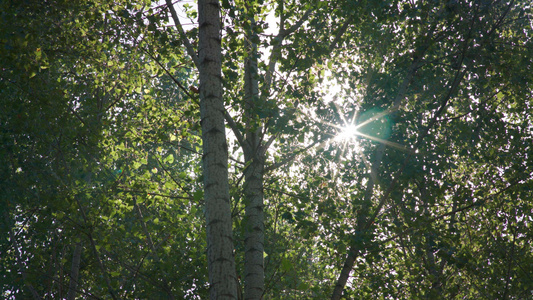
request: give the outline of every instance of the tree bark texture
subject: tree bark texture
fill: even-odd
[[[262,299],[264,288],[264,232],[263,189],[263,177],[264,165],[263,160],[257,157],[250,158],[245,154],[246,161],[251,161],[245,171],[244,193],[246,206],[245,211],[245,260],[244,269],[245,275],[244,280],[245,284],[244,295],[245,299]]]
[[[83,247],[80,241],[76,243],[75,248],[73,254],[71,267],[69,287],[67,297],[68,300],[74,300],[76,296],[77,290],[79,273],[81,258]]]
[[[262,299],[264,291],[264,234],[263,189],[264,159],[262,152],[261,143],[263,137],[261,120],[258,116],[257,111],[262,105],[259,95],[259,90],[257,61],[258,53],[256,44],[250,41],[255,40],[255,32],[251,30],[247,33],[248,37],[245,41],[245,48],[248,52],[245,62],[245,118],[246,122],[245,143],[243,147],[245,159],[247,165],[244,171],[245,180],[244,184],[245,216],[245,250],[244,273],[244,298],[251,300]],[[252,24],[256,23],[251,19]]]
[[[232,226],[228,177],[228,155],[224,119],[224,108],[221,77],[221,37],[220,5],[218,0],[200,0],[198,4],[199,20],[199,50],[200,104],[203,150],[203,165],[205,210],[207,226],[207,248],[208,268],[210,287],[210,299],[237,299],[237,283],[233,250]]]

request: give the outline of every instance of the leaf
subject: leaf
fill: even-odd
[[[281,270],[285,272],[288,272],[292,270],[293,269],[293,265],[291,261],[285,258],[283,258],[281,262]]]
[[[39,61],[41,59],[42,55],[42,53],[41,48],[37,48],[35,52],[35,56],[37,61]]]
[[[162,161],[169,164],[172,164],[174,162],[174,158],[173,154],[170,154]]]
[[[202,199],[203,201],[204,193],[202,190],[198,190],[193,193],[193,198],[196,203],[200,202]]]

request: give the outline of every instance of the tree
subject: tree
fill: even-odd
[[[63,297],[75,289],[80,297],[143,298],[175,298],[238,297],[236,273],[243,276],[246,299],[437,298],[527,298],[532,287],[530,235],[532,176],[531,9],[525,1],[378,2],[370,1],[226,1],[186,8],[187,17],[200,20],[197,28],[184,29],[172,3],[124,2],[70,3],[69,18],[59,23],[63,1],[53,5],[3,2],[2,67],[2,157],[10,157],[3,169],[2,199],[7,199],[2,214],[8,238],[2,241],[3,260],[2,297]],[[348,125],[356,128],[356,136],[341,140],[339,133]],[[226,148],[222,117],[230,131]],[[211,157],[217,170],[212,178]],[[211,188],[222,196],[212,198]],[[222,77],[217,65],[221,61]]]
[[[203,244],[205,240],[199,227],[201,212],[201,189],[197,183],[198,127],[190,121],[198,116],[194,103],[168,87],[176,83],[169,78],[160,78],[164,72],[157,63],[166,63],[168,69],[175,68],[179,55],[164,56],[165,61],[150,60],[153,40],[145,37],[149,25],[142,3],[138,7],[123,3],[69,2],[56,1],[52,3],[3,2],[2,16],[2,142],[1,155],[8,163],[2,166],[2,228],[2,298],[62,298],[67,296],[67,288],[79,272],[75,293],[84,297],[132,297],[149,298],[154,296],[184,298],[192,292],[201,297],[205,292],[207,272],[202,269],[201,249],[188,243]],[[188,257],[186,261],[172,259],[171,249]],[[172,78],[189,79],[184,70],[177,69]],[[79,244],[82,248],[80,267],[76,263]],[[178,274],[172,271],[176,267],[185,273]],[[151,81],[155,73],[160,80]],[[129,14],[136,9],[138,14]]]
[[[376,227],[376,218],[382,215],[384,219],[408,230],[424,231],[419,226],[433,219],[441,220],[436,205],[446,205],[446,200],[462,198],[454,191],[453,175],[439,175],[446,166],[465,165],[454,161],[456,157],[471,156],[471,143],[450,142],[449,137],[469,135],[471,128],[458,120],[463,120],[476,108],[463,109],[473,102],[487,103],[502,90],[498,85],[489,88],[485,84],[482,92],[475,87],[477,79],[498,76],[489,71],[494,43],[511,45],[501,41],[506,37],[497,34],[505,27],[514,25],[503,20],[512,19],[523,10],[511,2],[504,5],[474,3],[473,11],[459,5],[452,7],[434,7],[424,13],[429,13],[425,18],[427,27],[420,27],[414,42],[412,61],[407,60],[407,73],[403,82],[390,98],[395,99],[388,111],[395,112],[391,116],[396,124],[409,124],[408,120],[419,119],[419,128],[398,128],[400,132],[414,132],[417,137],[412,143],[414,151],[421,151],[424,156],[409,152],[395,164],[395,155],[381,146],[377,148],[371,172],[378,175],[381,181],[381,193],[374,207],[366,208],[363,203],[363,221],[356,226],[356,232],[366,236],[377,234],[381,231]],[[449,233],[444,229],[447,225],[442,225],[440,233],[424,233],[426,239],[421,245],[421,253],[426,253],[425,268],[434,281],[430,285],[432,295],[442,295],[444,282],[440,281],[447,261],[443,258],[437,268],[433,254],[449,250],[450,245],[440,239]],[[352,244],[332,299],[338,299],[358,256],[362,255],[364,244]],[[524,184],[529,185],[528,180],[517,179],[509,181],[492,178],[486,184],[490,185],[500,182],[499,186],[509,188]],[[420,192],[420,201],[412,207],[413,211],[401,210],[402,202],[409,198],[412,190]],[[453,223],[457,212],[469,209],[485,201],[478,198],[479,202],[462,206],[457,201],[450,205]],[[420,115],[403,115],[400,102],[407,100],[409,104],[420,108],[412,111]],[[488,190],[481,191],[483,184],[479,183],[471,187],[472,193],[490,195]],[[368,191],[377,189],[370,177],[363,202],[368,203]],[[445,125],[441,125],[442,120],[451,120],[451,124],[458,123],[449,134]],[[431,150],[432,145],[455,145],[447,149]],[[425,105],[432,112],[423,117],[420,113]],[[431,179],[423,175],[425,170],[435,172]],[[495,151],[505,151],[494,140]],[[428,190],[428,186],[441,186],[432,192]],[[434,103],[423,104],[425,99],[435,99]],[[505,85],[505,78],[498,78],[499,83]],[[385,159],[389,166],[379,167]],[[455,225],[449,225],[448,230],[455,231]],[[425,139],[434,140],[426,147]],[[460,135],[454,130],[467,130]],[[500,188],[491,188],[497,195]],[[516,56],[528,55],[524,52],[520,54],[514,52]],[[406,247],[404,239],[399,245]],[[486,173],[478,178],[488,178]],[[438,248],[439,243],[443,246],[446,250]],[[508,124],[506,128],[512,128],[513,124]],[[470,182],[477,181],[471,177]],[[467,78],[469,83],[463,83]],[[430,159],[428,153],[433,153]],[[394,134],[390,139],[394,141]],[[447,142],[438,142],[443,139]]]
[[[237,299],[237,279],[235,273],[235,264],[233,254],[233,240],[228,175],[228,154],[224,120],[224,105],[222,95],[220,29],[220,3],[216,0],[198,2],[199,31],[198,64],[200,84],[200,107],[202,128],[204,189],[206,208],[207,236],[207,249],[210,283],[210,299]],[[170,8],[173,5],[168,0]]]

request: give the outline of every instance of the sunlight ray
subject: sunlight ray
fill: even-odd
[[[397,149],[410,153],[415,151],[416,150],[407,147],[398,143],[393,142],[383,139],[372,136],[362,133],[359,132],[358,135],[365,138],[381,143],[386,144],[384,145],[390,146]]]

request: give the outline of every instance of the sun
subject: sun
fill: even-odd
[[[341,142],[345,142],[348,143],[357,139],[359,135],[358,126],[354,124],[346,124],[346,125],[340,128],[339,132],[336,137],[337,141]]]
[[[390,112],[381,112],[373,115],[360,123],[356,124],[355,117],[351,120],[348,121],[343,119],[344,126],[335,126],[337,129],[337,133],[334,138],[336,142],[341,144],[346,154],[352,151],[362,152],[361,140],[367,140],[384,144],[389,147],[392,147],[407,152],[413,151],[412,149],[400,144],[388,140],[388,133],[390,130],[390,122],[386,117]],[[382,131],[372,133],[372,134],[364,133],[369,129],[360,131],[361,128],[374,122],[378,124],[382,124]]]
[[[337,133],[335,137],[334,136],[334,141],[339,144],[342,152],[342,157],[347,155],[351,156],[351,153],[358,153],[362,151],[360,143],[361,134],[358,129],[361,127],[351,122],[347,122],[342,126],[337,127]]]

